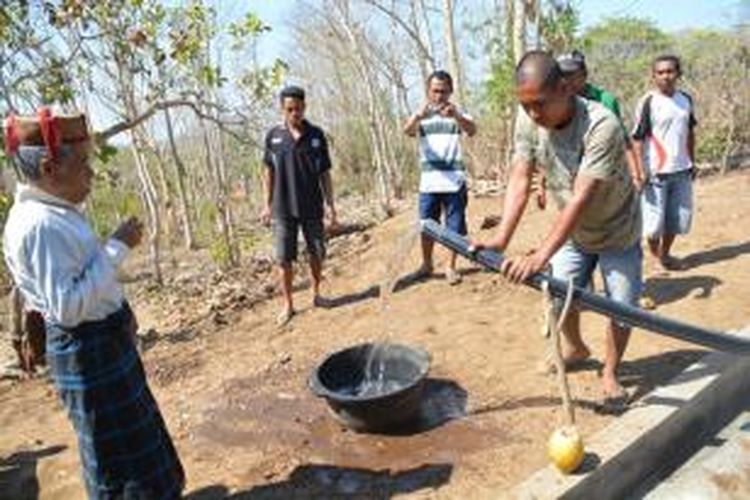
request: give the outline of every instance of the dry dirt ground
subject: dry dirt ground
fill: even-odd
[[[273,324],[278,305],[275,300],[249,299],[241,285],[218,296],[211,291],[222,288],[222,275],[190,291],[191,273],[201,271],[194,264],[166,292],[144,290],[143,282],[129,287],[145,338],[143,356],[153,388],[187,471],[187,498],[388,498],[401,495],[410,498],[497,498],[528,474],[546,464],[545,441],[563,417],[554,378],[537,372],[547,347],[540,333],[540,295],[533,290],[505,285],[502,279],[463,261],[464,283],[452,288],[439,278],[405,287],[393,295],[384,313],[376,294],[386,262],[398,262],[406,273],[418,266],[418,248],[393,256],[415,218],[411,207],[387,222],[352,236],[336,248],[327,270],[326,294],[339,304],[331,309],[311,309],[308,289],[296,293],[301,313],[285,328]],[[717,329],[737,329],[749,323],[750,238],[748,234],[750,174],[741,173],[699,180],[697,187],[698,206],[693,233],[675,244],[686,269],[661,276],[649,271],[647,287],[658,303],[658,313]],[[432,362],[427,398],[441,425],[410,435],[393,436],[358,434],[346,430],[330,417],[325,402],[315,398],[305,386],[309,373],[326,354],[357,343],[387,339],[422,346],[431,354]],[[27,382],[0,380],[0,498],[83,499],[75,437],[49,383],[39,378]],[[626,356],[622,380],[639,396],[673,375],[700,356],[698,348],[636,329]],[[596,413],[600,390],[596,365],[570,376],[581,434],[588,437],[618,417]],[[531,209],[525,219],[510,253],[531,249],[544,233],[554,214]],[[470,227],[475,235],[484,216],[500,212],[500,198],[473,198],[470,203]],[[586,313],[582,325],[596,357],[603,351],[604,319]]]

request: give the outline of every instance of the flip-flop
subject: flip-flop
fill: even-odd
[[[618,415],[624,413],[629,408],[631,397],[627,390],[623,389],[623,392],[617,395],[604,395],[600,407],[600,412],[605,414]]]

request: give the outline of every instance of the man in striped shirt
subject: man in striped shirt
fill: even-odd
[[[419,211],[420,219],[431,219],[439,221],[443,212],[447,227],[464,236],[467,232],[465,211],[468,200],[466,184],[466,174],[461,151],[460,137],[463,132],[472,137],[476,132],[476,126],[471,116],[465,114],[450,100],[453,89],[452,77],[448,72],[440,70],[432,73],[427,82],[427,100],[418,112],[411,116],[407,121],[404,128],[406,134],[413,137],[419,136],[419,152],[421,171],[419,193]],[[423,276],[431,276],[433,269],[433,241],[423,235],[422,240],[423,262],[419,274]],[[457,284],[462,280],[456,269],[456,253],[452,251],[446,271],[446,278],[451,285]]]

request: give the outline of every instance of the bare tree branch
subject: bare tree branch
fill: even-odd
[[[175,107],[186,106],[191,107],[198,112],[198,107],[194,102],[186,100],[168,100],[155,103],[138,116],[134,118],[120,122],[102,131],[97,134],[98,138],[104,141],[118,134],[133,128],[152,117],[158,111]]]
[[[375,0],[365,0],[365,3],[370,4],[378,10],[385,14],[398,24],[409,36],[413,40],[424,57],[429,61],[431,66],[435,67],[435,61],[433,56],[423,42],[419,34],[414,31],[399,15],[390,9],[382,5]]]
[[[258,147],[258,142],[236,131],[231,127],[242,127],[246,125],[247,119],[234,120],[232,121],[220,118],[213,114],[202,111],[200,105],[194,101],[183,99],[175,99],[173,100],[167,100],[154,103],[137,117],[119,122],[96,134],[99,140],[105,141],[120,133],[127,131],[139,125],[150,118],[159,111],[179,107],[189,107],[199,117],[210,121],[217,124],[221,130],[227,133],[240,142]],[[225,111],[223,107],[215,103],[200,103],[203,105],[221,111]]]

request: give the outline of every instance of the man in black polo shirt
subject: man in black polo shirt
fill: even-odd
[[[326,139],[322,130],[304,119],[305,103],[305,91],[297,86],[288,86],[281,91],[280,100],[284,122],[272,128],[266,135],[264,159],[266,203],[261,215],[264,225],[272,221],[275,258],[281,269],[284,306],[277,319],[280,325],[289,321],[294,314],[292,292],[293,270],[292,264],[297,255],[297,241],[300,228],[303,233],[307,247],[313,283],[314,305],[319,305],[321,300],[319,293],[322,274],[322,262],[325,255],[324,202],[328,207],[331,227],[336,225],[336,217],[330,173],[331,163]]]

